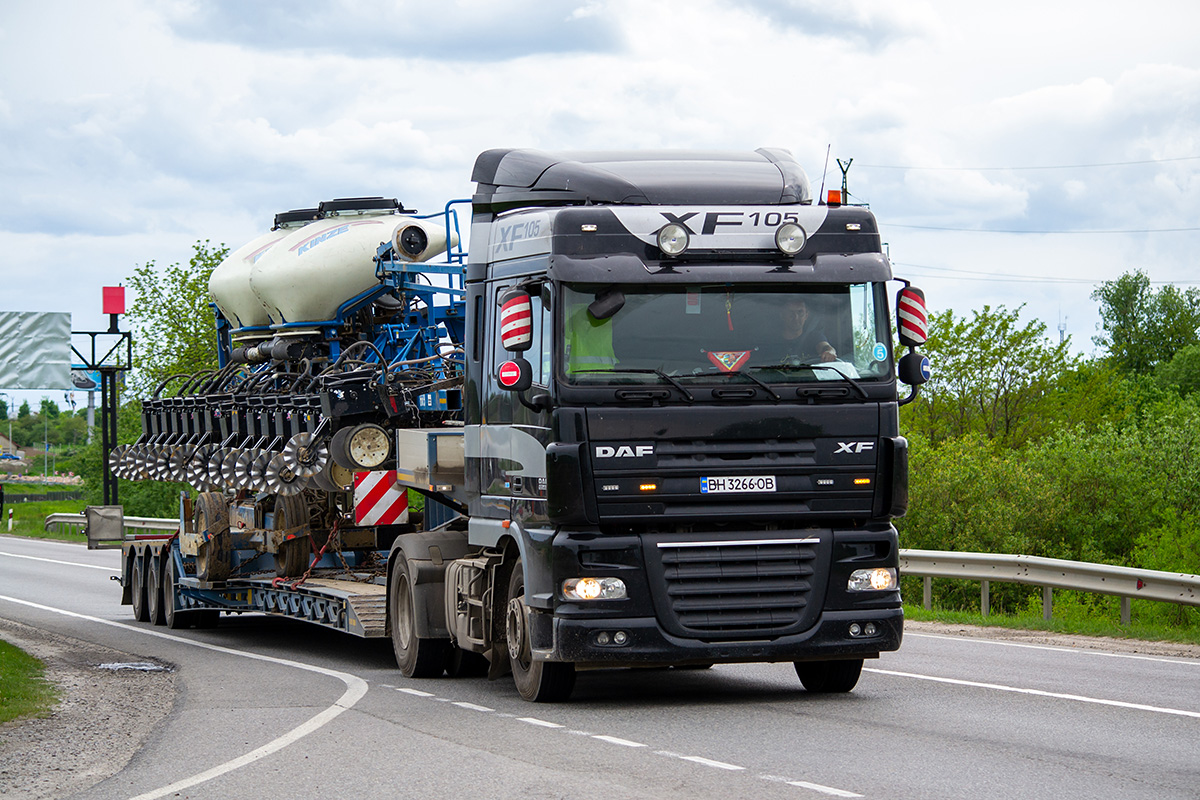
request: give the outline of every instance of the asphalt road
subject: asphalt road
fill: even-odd
[[[788,664],[719,666],[707,671],[653,670],[582,673],[570,704],[538,705],[523,702],[506,679],[406,680],[396,671],[388,642],[367,641],[291,621],[250,615],[223,619],[218,629],[175,631],[134,623],[114,581],[119,553],[0,536],[0,617],[175,665],[179,691],[167,716],[122,771],[80,795],[91,798],[169,797],[540,798],[871,798],[1195,798],[1200,795],[1200,661],[908,632],[901,650],[870,663],[852,695],[807,696]]]

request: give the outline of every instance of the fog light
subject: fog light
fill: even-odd
[[[806,241],[805,231],[798,225],[794,223],[785,223],[776,230],[775,239],[777,248],[786,255],[796,255],[804,248]]]
[[[865,625],[864,630],[865,635],[870,636],[876,635],[877,631],[877,626],[873,623],[870,622]]]
[[[664,226],[657,235],[658,246],[663,253],[668,256],[678,256],[686,250],[689,244],[689,237],[686,227],[676,223],[671,223]]]
[[[562,593],[565,598],[571,600],[603,600],[622,599],[628,596],[624,582],[620,579],[608,577],[598,578],[592,577],[566,579],[562,585]]]
[[[620,645],[626,644],[628,640],[628,636],[626,632],[622,631],[617,631],[613,636],[613,640],[615,644]]]
[[[852,623],[849,628],[849,632],[851,637],[857,637],[861,635],[862,631],[861,626],[857,623]]]
[[[847,587],[849,591],[874,591],[893,590],[898,587],[898,580],[896,568],[856,569],[850,576]]]
[[[601,645],[605,645],[609,644],[610,640],[610,635],[606,632],[602,632],[597,635],[596,640],[597,644]]]

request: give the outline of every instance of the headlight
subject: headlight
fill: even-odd
[[[898,587],[897,569],[893,568],[856,569],[850,576],[847,587],[849,591],[876,591],[893,590]]]
[[[689,244],[689,237],[686,227],[676,223],[671,223],[664,226],[657,235],[658,246],[663,253],[668,256],[678,256],[686,250]]]
[[[798,224],[788,222],[782,225],[776,230],[775,239],[777,248],[786,255],[796,255],[803,249],[806,243],[806,235],[804,231]]]
[[[607,577],[602,578],[590,577],[568,579],[563,582],[562,589],[563,596],[569,600],[604,600],[623,599],[627,597],[626,587],[622,579]]]

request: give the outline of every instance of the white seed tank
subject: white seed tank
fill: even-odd
[[[214,269],[209,284],[210,296],[235,327],[302,322],[318,322],[332,319],[343,303],[379,285],[374,259],[381,243],[393,241],[397,255],[410,262],[426,261],[447,249],[446,231],[440,220],[421,220],[393,213],[357,213],[326,217],[295,227],[278,229],[243,246]],[[414,253],[412,231],[414,226],[424,232],[425,247]],[[401,246],[400,236],[408,230],[408,249]],[[451,246],[459,244],[455,233]]]

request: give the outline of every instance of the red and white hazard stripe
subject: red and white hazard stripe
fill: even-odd
[[[354,476],[354,503],[356,524],[361,526],[401,524],[408,520],[407,497],[407,490],[397,482],[396,470],[384,471],[356,472]]]
[[[530,297],[524,292],[505,301],[502,307],[500,316],[502,345],[507,350],[517,350],[532,342],[532,310]]]
[[[905,287],[900,293],[898,299],[898,316],[899,332],[916,345],[923,344],[927,338],[928,322],[923,293],[919,290]]]

